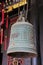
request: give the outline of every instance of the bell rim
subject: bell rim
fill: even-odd
[[[7,55],[11,55],[12,57],[12,54],[19,53],[23,54],[21,53],[33,54],[30,56],[35,56],[33,57],[37,56],[37,53],[35,49],[31,49],[30,51],[27,47],[28,50],[25,49],[25,51],[23,47],[21,51],[21,49],[19,50],[16,49],[14,52],[14,47],[11,52],[11,48],[10,51],[8,48]]]
[[[11,56],[17,58],[26,58],[31,57],[29,58],[36,57],[37,57],[37,54],[28,52],[12,52],[14,53],[9,53],[6,55]],[[24,55],[23,56],[23,54],[24,54]],[[20,56],[19,57],[19,55],[20,55]]]

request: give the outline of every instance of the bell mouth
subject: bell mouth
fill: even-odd
[[[12,53],[8,53],[8,56],[11,56],[17,58],[25,58],[32,57],[36,57],[37,55],[37,54],[29,52],[30,53],[26,52],[14,52]]]

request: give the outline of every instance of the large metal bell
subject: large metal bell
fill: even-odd
[[[36,50],[35,44],[34,41],[34,34],[33,25],[27,22],[25,22],[25,18],[23,16],[20,20],[20,16],[18,20],[15,24],[14,23],[11,27],[10,39],[9,44],[7,51],[7,54],[13,57],[33,57],[37,55]]]

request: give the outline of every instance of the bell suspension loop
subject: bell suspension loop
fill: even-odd
[[[25,11],[25,6],[24,4],[23,9],[22,18],[25,23],[26,21],[25,22],[26,14],[25,16],[26,9]]]
[[[19,15],[18,21],[23,22],[25,22],[25,6],[24,4],[23,9],[21,12],[19,7],[18,9],[18,17]],[[19,5],[20,5],[20,4],[19,3]]]

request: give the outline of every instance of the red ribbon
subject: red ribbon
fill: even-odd
[[[4,36],[4,49],[6,52],[7,46],[7,36]]]
[[[11,57],[10,56],[6,56],[9,58],[7,59],[8,65],[11,65],[12,61],[11,63]]]
[[[4,24],[4,9],[2,9],[2,24]]]
[[[9,65],[9,62],[10,58],[11,57],[7,56],[7,65]]]
[[[3,29],[1,29],[1,45],[3,41]]]
[[[6,27],[8,30],[8,16],[7,14],[6,21]]]
[[[0,33],[0,45],[1,43],[1,31]]]

